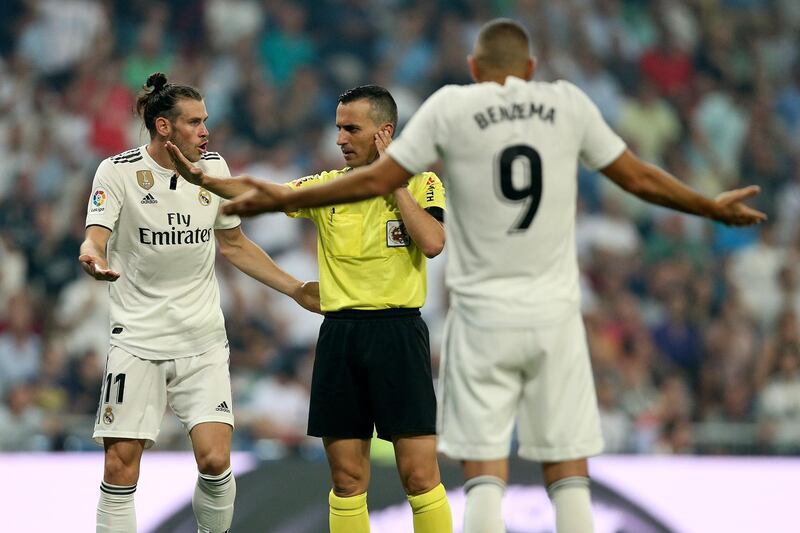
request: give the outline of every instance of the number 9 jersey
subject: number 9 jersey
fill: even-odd
[[[578,160],[592,169],[603,169],[624,152],[625,144],[603,120],[598,109],[580,89],[565,81],[550,83],[527,81],[509,75],[504,86],[492,81],[465,86],[446,86],[434,93],[410,120],[399,138],[387,148],[390,156],[413,175],[419,173],[441,158],[445,168],[443,179],[447,188],[447,233],[448,249],[447,284],[455,305],[485,326],[527,326],[556,322],[579,309],[579,281],[575,242],[575,222]]]

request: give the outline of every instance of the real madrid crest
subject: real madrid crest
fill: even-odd
[[[198,194],[198,199],[201,205],[206,206],[210,205],[211,201],[211,194],[206,190],[200,187]]]
[[[108,425],[112,424],[114,421],[114,416],[113,412],[112,407],[108,407],[107,406],[103,415],[103,422]]]
[[[154,178],[152,172],[148,170],[140,170],[136,172],[137,180],[139,186],[148,191],[154,184]]]

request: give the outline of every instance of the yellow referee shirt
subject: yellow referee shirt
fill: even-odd
[[[325,207],[305,208],[287,214],[292,217],[303,217],[314,221],[318,231],[318,255],[321,307],[323,312],[350,309],[420,308],[424,305],[426,294],[426,257],[410,238],[406,231],[393,194],[352,203]],[[409,181],[408,190],[423,209],[445,207],[444,187],[435,173],[425,172],[414,176]],[[324,183],[344,174],[349,167],[304,177],[286,184],[293,189]]]

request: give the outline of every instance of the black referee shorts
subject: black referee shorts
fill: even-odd
[[[313,371],[308,430],[310,436],[367,439],[372,438],[374,425],[379,438],[390,441],[394,435],[435,435],[436,413],[436,401],[432,380],[429,335],[427,327],[418,309],[395,309],[381,310],[346,310],[328,313],[321,326]]]

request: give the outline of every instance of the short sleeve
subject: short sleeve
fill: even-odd
[[[579,154],[582,163],[592,170],[602,169],[610,164],[622,154],[626,147],[625,143],[610,127],[605,121],[596,105],[582,90],[570,83],[561,81],[570,88],[574,95],[577,107],[576,112],[578,119],[582,121],[584,125]]]
[[[386,152],[406,170],[413,174],[420,174],[426,170],[439,159],[439,147],[447,136],[446,127],[442,110],[447,108],[448,95],[454,87],[446,86],[436,92],[429,97],[409,120],[398,139],[391,143]]]
[[[412,195],[418,203],[423,209],[436,208],[445,209],[445,192],[443,184],[436,174],[432,172],[425,172],[413,177],[410,182],[410,188]]]
[[[215,220],[214,227],[215,230],[223,230],[236,228],[242,224],[239,216],[235,215],[226,215],[222,213],[221,208],[227,200],[221,199],[217,216]],[[219,170],[217,171],[217,175],[223,177],[231,177],[230,171],[224,159],[220,159],[219,163]]]
[[[110,159],[105,159],[98,167],[93,182],[92,191],[88,201],[86,221],[86,227],[93,225],[98,225],[113,231],[119,217],[123,203],[124,195],[124,186]]]
[[[298,190],[305,187],[321,184],[325,181],[323,174],[315,174],[313,175],[305,176],[289,182],[285,184],[288,187],[293,190]],[[293,218],[311,218],[311,208],[302,208],[295,211],[287,212],[286,215]]]

